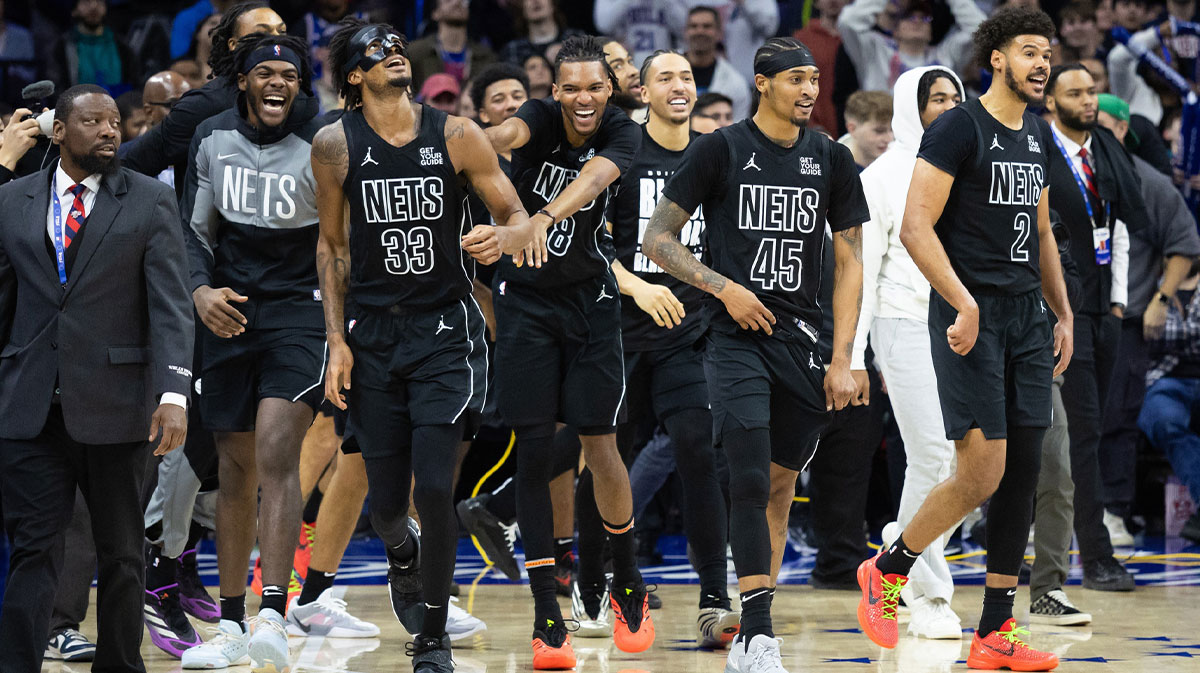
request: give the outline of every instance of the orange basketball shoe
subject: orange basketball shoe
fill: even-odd
[[[870,640],[881,647],[890,649],[896,647],[898,640],[897,611],[901,590],[909,578],[896,574],[883,575],[875,566],[880,554],[861,563],[856,574],[863,595],[858,605],[857,614],[860,627]]]
[[[639,582],[635,585],[613,587],[610,593],[610,602],[615,618],[613,625],[613,641],[617,648],[628,653],[640,653],[650,648],[655,638],[655,629],[650,612],[648,599],[649,593],[644,583]]]
[[[576,656],[573,650],[566,627],[562,620],[546,619],[546,627],[534,631],[532,643],[533,657],[533,669],[538,670],[562,670],[571,669],[576,666]]]
[[[1010,618],[1001,629],[993,632],[982,639],[975,633],[966,665],[971,669],[994,670],[1004,668],[1014,671],[1050,671],[1058,666],[1059,660],[1055,654],[1031,649],[1019,637],[1029,635],[1029,631],[1018,626],[1015,619]]]

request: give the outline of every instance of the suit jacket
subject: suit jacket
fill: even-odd
[[[167,185],[123,168],[104,178],[70,265],[67,286],[60,285],[56,265],[46,246],[51,176],[58,163],[0,188],[0,438],[32,439],[42,431],[57,387],[68,432],[77,441],[93,445],[144,441],[159,395],[168,392],[189,395],[193,346],[193,304],[186,288],[187,268],[185,248],[174,191]]]

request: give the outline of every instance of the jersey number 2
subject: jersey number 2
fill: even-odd
[[[1030,233],[1030,228],[1031,221],[1028,213],[1019,213],[1016,217],[1014,223],[1014,229],[1017,233],[1016,239],[1012,245],[1010,251],[1010,260],[1016,262],[1029,262],[1029,253],[1027,248],[1027,244]]]
[[[433,238],[430,228],[422,226],[418,226],[407,230],[395,228],[382,231],[381,242],[385,251],[385,266],[388,272],[397,275],[428,273],[434,267],[434,257],[432,249]]]

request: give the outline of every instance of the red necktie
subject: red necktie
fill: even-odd
[[[68,189],[74,196],[71,208],[66,219],[66,227],[63,233],[64,239],[64,249],[69,248],[74,237],[83,225],[86,219],[86,215],[82,195],[87,188],[81,184],[75,184]]]
[[[1086,188],[1092,195],[1098,197],[1098,192],[1095,185],[1094,178],[1094,174],[1088,158],[1088,152],[1085,148],[1081,147],[1078,154],[1081,158],[1082,173]]]

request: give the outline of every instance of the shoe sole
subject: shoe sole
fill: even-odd
[[[1090,624],[1092,620],[1091,615],[1086,613],[1074,615],[1041,615],[1030,613],[1030,619],[1031,623],[1062,626],[1082,626]]]
[[[319,634],[311,632],[307,632],[293,623],[289,622],[286,627],[286,632],[289,637],[307,638],[308,637],[321,637],[341,639],[360,639],[373,638],[379,636],[379,631],[377,628],[374,632],[360,631],[354,631],[337,627],[333,628],[327,633]]]
[[[487,630],[486,624],[481,621],[479,625],[467,631],[448,634],[452,643],[461,641],[482,633]]]
[[[612,627],[611,623],[607,622],[600,623],[596,622],[586,625],[580,619],[580,626],[578,630],[572,634],[575,637],[580,638],[597,639],[608,638],[612,636]]]
[[[1127,581],[1122,580],[1120,583],[1101,583],[1091,582],[1085,577],[1081,583],[1084,589],[1106,592],[1131,592],[1135,590],[1136,584],[1131,576]]]
[[[480,515],[464,500],[455,507],[464,527],[482,548],[491,564],[512,581],[520,581],[520,570],[505,543],[502,547],[494,540],[484,532],[485,528]]]
[[[248,648],[251,661],[251,670],[255,673],[289,673],[291,669],[286,650],[282,662],[276,657],[277,651],[268,644],[251,642]]]
[[[719,620],[717,622],[714,629],[718,636],[714,641],[704,637],[700,632],[697,639],[700,647],[710,649],[716,649],[725,647],[735,639],[740,629],[740,613],[731,611]]]
[[[997,670],[1004,669],[1016,672],[1038,672],[1054,670],[1060,663],[1056,660],[1051,664],[1038,664],[1030,662],[1006,662],[996,663],[988,661],[984,661],[974,660],[969,656],[966,662],[967,668],[975,670]]]
[[[915,630],[910,627],[907,631],[908,634],[917,637],[932,640],[961,640],[963,635],[961,629],[953,633],[949,631],[941,632],[931,632],[927,633]]]

